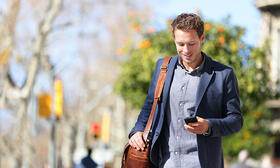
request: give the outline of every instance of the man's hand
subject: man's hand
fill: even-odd
[[[130,145],[138,150],[144,150],[145,146],[145,144],[143,138],[143,132],[137,132],[129,139],[129,143]]]
[[[195,134],[202,134],[208,131],[209,127],[209,123],[208,120],[201,118],[197,116],[198,117],[196,117],[198,121],[193,123],[189,123],[188,125],[186,124],[185,123],[184,128],[190,132],[194,133]]]

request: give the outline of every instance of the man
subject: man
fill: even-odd
[[[94,161],[91,157],[92,149],[90,148],[88,148],[87,151],[88,152],[86,157],[84,157],[81,161],[82,164],[84,168],[96,168],[98,166],[96,162],[94,162]]]
[[[238,159],[237,162],[234,163],[229,166],[229,168],[251,168],[253,167],[249,166],[248,162],[249,158],[249,154],[247,150],[244,149],[240,151],[238,155]]]
[[[152,140],[150,158],[155,167],[174,168],[220,168],[224,167],[222,148],[222,136],[229,135],[237,132],[242,128],[243,120],[241,113],[237,81],[233,69],[220,63],[214,61],[201,50],[204,39],[204,23],[198,15],[183,13],[175,18],[172,23],[172,31],[178,55],[173,57],[170,61],[165,83],[161,97],[161,101],[157,105],[152,127],[152,131],[149,136]],[[145,145],[142,138],[144,129],[151,111],[156,84],[160,71],[160,67],[164,59],[161,59],[157,62],[156,67],[145,102],[134,127],[129,134],[130,139],[129,144],[139,150],[144,150]],[[185,124],[184,117],[196,116],[197,122]]]

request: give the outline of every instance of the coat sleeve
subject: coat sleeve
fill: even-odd
[[[224,101],[224,106],[225,112],[224,110],[225,117],[223,118],[213,118],[208,119],[210,125],[211,131],[211,136],[215,137],[220,136],[224,136],[232,134],[237,132],[242,128],[243,124],[243,120],[240,107],[239,93],[238,89],[238,85],[236,77],[232,69],[231,68],[225,80],[224,89],[223,88],[224,95],[223,93]]]
[[[163,59],[159,59],[156,64],[156,66],[151,82],[149,87],[148,94],[146,97],[144,104],[139,115],[136,123],[129,134],[129,138],[136,132],[141,131],[139,132],[143,132],[145,128],[147,122],[151,111],[154,99],[154,94],[156,87],[158,78],[160,71],[160,67],[163,61]]]

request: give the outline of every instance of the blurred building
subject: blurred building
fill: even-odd
[[[258,45],[261,46],[268,40],[270,48],[270,50],[267,54],[267,59],[270,65],[270,78],[273,84],[275,90],[280,90],[280,84],[275,82],[280,81],[280,0],[255,0],[255,6],[259,9],[261,17],[260,33],[259,38]],[[276,137],[273,152],[272,160],[272,164],[276,165],[280,165],[280,99],[278,100],[271,100],[267,102],[268,106],[269,106],[273,113],[274,121],[273,119],[271,128],[274,133]]]

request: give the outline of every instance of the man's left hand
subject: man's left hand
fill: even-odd
[[[208,120],[202,118],[197,116],[198,117],[196,117],[198,121],[193,123],[186,124],[185,123],[184,128],[190,132],[194,133],[195,134],[202,134],[208,131],[209,127],[209,123]]]

